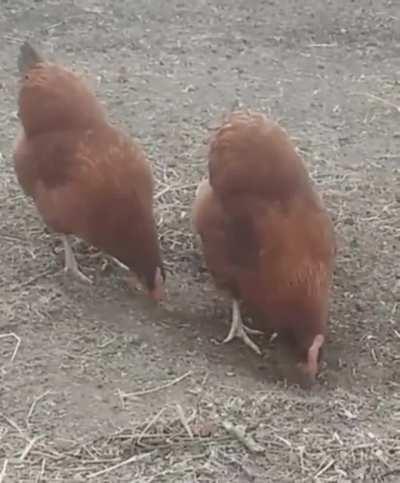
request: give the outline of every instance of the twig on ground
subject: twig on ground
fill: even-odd
[[[228,421],[222,421],[222,424],[225,430],[233,436],[247,449],[252,453],[261,453],[265,452],[265,448],[259,444],[249,435],[245,434],[244,430],[234,425]]]
[[[155,423],[165,411],[167,408],[168,407],[163,407],[150,421],[145,427],[139,436],[137,440],[137,443],[140,443],[141,440],[145,435],[148,431]]]
[[[26,419],[26,424],[29,424],[29,421],[32,416],[39,401],[40,401],[53,391],[47,390],[42,394],[35,398],[34,399],[28,412]]]
[[[192,371],[188,371],[188,372],[169,382],[160,386],[159,386],[145,390],[135,392],[131,393],[124,393],[120,390],[120,396],[125,399],[128,398],[132,398],[149,394],[165,389],[174,385],[180,382],[187,377],[192,374]]]
[[[46,459],[44,458],[43,457],[42,461],[40,473],[37,475],[35,483],[40,483],[44,475],[45,471]]]
[[[335,460],[334,459],[330,459],[315,475],[313,479],[316,480],[326,472],[335,462]]]
[[[18,351],[19,347],[21,343],[21,339],[19,336],[12,332],[13,333],[1,334],[0,333],[0,338],[14,338],[16,341],[16,345],[14,349],[13,353],[11,357],[10,362],[13,362],[15,358]]]
[[[8,463],[8,459],[5,459],[3,465],[2,469],[0,473],[0,483],[3,483],[4,480],[6,475],[7,467]]]
[[[31,450],[36,442],[44,437],[44,435],[40,435],[42,436],[37,436],[31,439],[28,443],[24,450],[21,454],[20,459],[19,457],[19,462],[23,462],[28,455]]]
[[[25,438],[24,431],[19,427],[17,423],[16,423],[3,413],[0,413],[0,416],[12,427],[23,437]]]
[[[97,477],[111,472],[126,465],[145,459],[149,457],[157,451],[155,450],[149,452],[137,455],[135,455],[117,464],[107,468],[94,473],[89,474],[86,479],[89,479]]]
[[[193,433],[189,425],[188,420],[185,416],[182,406],[180,404],[176,404],[176,407],[177,411],[180,421],[191,439],[193,439]]]
[[[125,397],[123,392],[118,388],[117,389],[117,394],[119,398],[121,406],[121,409],[124,410],[125,408]]]

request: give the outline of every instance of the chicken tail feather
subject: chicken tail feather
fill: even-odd
[[[43,62],[43,58],[31,44],[27,41],[26,41],[21,45],[17,63],[20,74],[23,75],[33,66],[38,63]]]

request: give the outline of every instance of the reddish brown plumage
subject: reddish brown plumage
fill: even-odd
[[[216,197],[210,185],[208,180],[204,179],[200,184],[197,189],[195,201],[193,206],[192,219],[195,231],[200,235],[202,247],[207,266],[217,286],[222,289],[232,293],[236,292],[233,273],[233,268],[226,250],[228,241],[225,224],[225,215],[221,204]]]
[[[276,330],[289,342],[309,375],[315,377],[319,349],[326,336],[329,298],[335,251],[333,226],[320,198],[313,186],[303,162],[283,129],[259,113],[234,113],[212,138],[209,155],[209,185],[205,183],[198,191],[193,216],[195,226],[200,235],[207,264],[218,286],[228,290],[234,298],[243,300],[250,309],[262,315],[266,328]]]
[[[19,96],[19,114],[23,128],[14,153],[15,168],[18,180],[26,194],[32,197],[45,222],[56,232],[76,235],[113,256],[134,271],[144,283],[150,292],[161,290],[159,275],[164,274],[153,212],[153,181],[151,167],[141,147],[108,123],[104,110],[94,95],[80,78],[61,66],[44,62],[39,56],[27,56],[25,52],[26,62],[21,61],[20,67],[23,74]]]

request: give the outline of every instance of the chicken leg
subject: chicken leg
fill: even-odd
[[[264,333],[255,329],[251,329],[244,325],[241,316],[239,304],[237,300],[233,300],[232,305],[232,318],[230,330],[228,336],[224,339],[222,343],[226,343],[231,341],[235,337],[242,339],[244,343],[259,355],[261,355],[261,351],[257,345],[250,339],[247,333],[255,335],[260,335]]]
[[[86,283],[92,284],[91,279],[82,273],[79,268],[78,264],[69,241],[67,235],[62,235],[62,240],[64,249],[65,259],[65,264],[64,271],[70,273],[80,281]]]

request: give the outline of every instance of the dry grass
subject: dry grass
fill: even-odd
[[[101,477],[115,481],[124,474],[119,472],[125,467],[132,481],[170,481],[174,478],[180,481],[217,481],[229,467],[235,475],[239,469],[252,481],[312,481],[324,482],[347,481],[385,481],[399,472],[400,438],[398,427],[400,419],[399,401],[382,401],[379,407],[372,408],[367,397],[363,398],[338,389],[327,402],[324,398],[299,394],[278,388],[265,393],[256,393],[248,397],[238,392],[223,402],[209,396],[207,391],[201,392],[194,407],[177,410],[177,406],[167,406],[147,421],[132,421],[130,425],[111,434],[92,439],[88,438],[79,441],[53,440],[50,435],[34,433],[29,426],[29,416],[22,427],[2,414],[2,447],[7,456],[7,468],[17,473],[27,466],[40,482],[48,473],[53,478],[64,479],[105,481]],[[370,426],[370,417],[375,410],[391,419],[389,427]],[[334,431],[327,429],[334,426]]]

